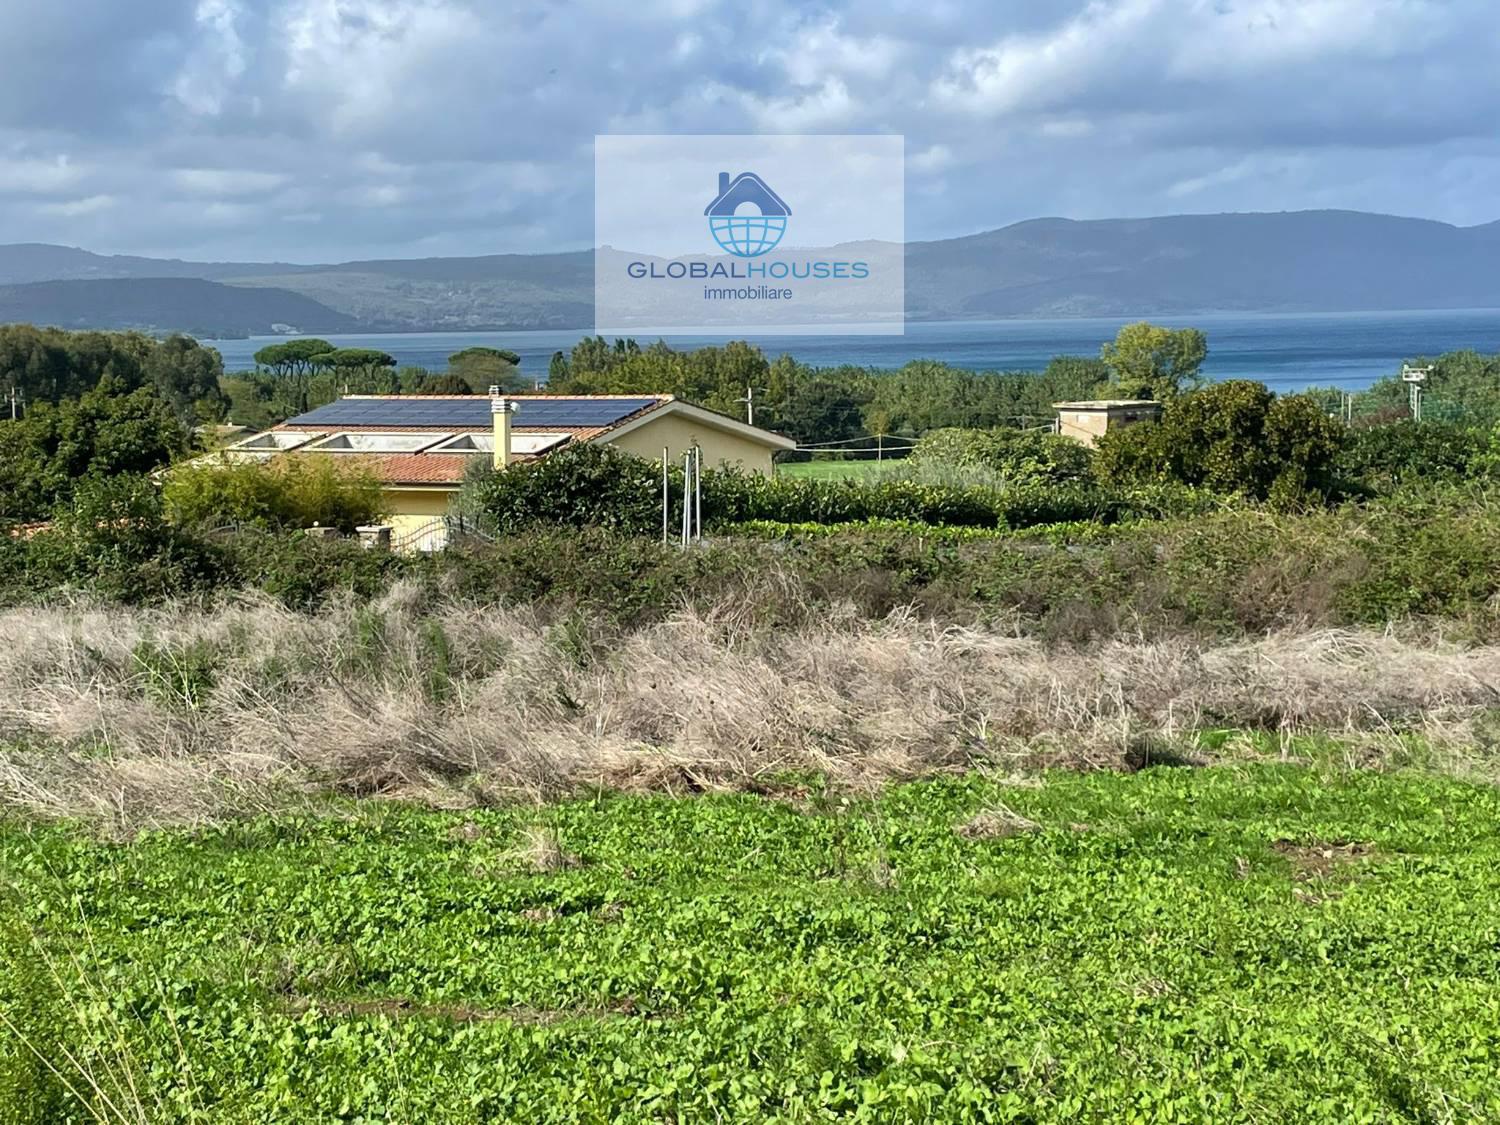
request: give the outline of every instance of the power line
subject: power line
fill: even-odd
[[[797,449],[808,450],[846,446],[856,442],[867,442],[873,439],[881,439],[887,441],[905,442],[914,447],[918,439],[888,434],[877,434],[825,442],[807,443],[798,446]]]

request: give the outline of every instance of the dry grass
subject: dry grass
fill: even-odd
[[[558,833],[553,829],[542,826],[531,826],[524,832],[525,842],[514,854],[515,858],[537,874],[548,874],[578,866],[580,862],[578,857],[564,849]],[[540,916],[533,916],[531,920],[540,920]]]
[[[956,826],[955,831],[959,836],[969,839],[999,839],[1024,833],[1037,831],[1041,828],[1038,823],[1001,805],[991,809],[982,810],[966,821]]]
[[[1500,679],[1500,647],[1464,647],[1379,633],[1324,631],[1222,644],[1128,641],[1072,649],[980,630],[937,627],[900,614],[874,624],[847,615],[794,631],[757,630],[737,611],[675,619],[617,637],[579,621],[549,625],[528,610],[423,604],[412,590],[399,588],[372,606],[342,605],[309,616],[251,599],[208,613],[188,609],[50,608],[0,612],[0,745],[0,806],[42,815],[76,816],[119,828],[202,821],[337,793],[400,797],[452,808],[515,799],[539,800],[589,785],[685,790],[772,785],[786,771],[820,771],[840,784],[861,785],[982,764],[1003,772],[1063,764],[1114,768],[1169,758],[1184,733],[1207,726],[1358,732],[1376,762],[1402,731],[1417,731],[1453,755],[1453,765],[1488,774],[1488,763],[1469,750],[1493,721]]]

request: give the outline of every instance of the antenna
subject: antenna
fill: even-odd
[[[746,404],[747,418],[747,424],[754,426],[754,394],[755,388],[747,384],[745,396],[735,401]]]
[[[1409,364],[1403,364],[1401,379],[1409,385],[1410,399],[1410,413],[1414,423],[1421,423],[1421,404],[1423,387],[1432,370],[1431,366],[1416,366]]]

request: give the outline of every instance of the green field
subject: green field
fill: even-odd
[[[954,777],[898,786],[866,801],[788,787],[766,796],[600,797],[538,808],[437,812],[370,802],[204,830],[150,833],[112,844],[76,828],[11,822],[0,830],[7,930],[0,986],[0,1121],[913,1121],[1435,1122],[1500,1118],[1500,795],[1493,787],[1422,775],[1273,763],[1017,778]]]
[[[776,470],[777,475],[797,478],[829,480],[857,480],[866,479],[900,463],[898,459],[880,461],[872,460],[822,460],[778,463]]]

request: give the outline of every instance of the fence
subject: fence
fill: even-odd
[[[472,515],[452,514],[434,519],[392,538],[391,549],[403,552],[434,552],[465,543],[494,543],[497,537],[494,529]]]

